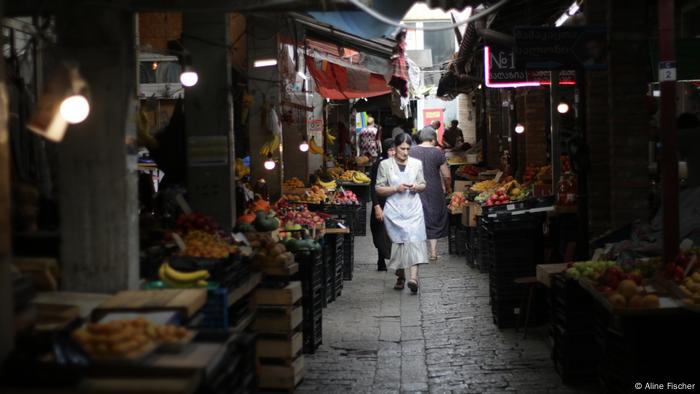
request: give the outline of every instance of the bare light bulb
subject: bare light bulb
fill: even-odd
[[[307,152],[309,149],[309,145],[305,138],[300,144],[299,146],[299,150],[303,152]]]
[[[565,102],[560,102],[557,107],[557,111],[562,114],[567,113],[569,110],[569,105]]]
[[[264,168],[267,170],[272,170],[276,167],[276,163],[275,162],[272,158],[271,154],[268,154],[267,159],[264,163]]]
[[[187,87],[191,87],[197,84],[198,80],[198,75],[195,71],[186,68],[185,71],[180,74],[180,81],[183,86]]]
[[[73,124],[80,123],[86,119],[90,111],[90,106],[88,100],[82,95],[74,95],[68,97],[62,101],[59,110],[61,117],[67,122]]]
[[[514,130],[517,134],[521,134],[525,131],[525,127],[521,124],[518,123],[515,127]]]

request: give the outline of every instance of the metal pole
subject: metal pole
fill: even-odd
[[[551,83],[550,88],[550,109],[549,107],[550,117],[551,155],[550,159],[552,167],[552,194],[556,197],[558,189],[558,182],[561,175],[561,166],[560,155],[561,145],[559,131],[559,119],[560,117],[556,109],[559,102],[559,71],[551,71],[550,78]]]
[[[576,257],[577,261],[589,260],[589,238],[588,197],[588,168],[580,168],[578,174],[577,193],[577,208],[578,236],[576,244]],[[585,72],[579,68],[576,73],[576,85],[575,100],[573,108],[575,112],[576,121],[583,143],[587,145],[586,114],[586,109]]]
[[[679,239],[679,222],[678,199],[679,187],[678,183],[677,150],[675,119],[676,110],[675,99],[676,92],[675,71],[674,0],[658,0],[659,24],[659,35],[660,63],[659,68],[660,96],[660,128],[662,144],[663,225],[664,241],[664,255],[665,261],[673,261],[678,251]]]
[[[509,90],[509,115],[508,134],[511,138],[511,174],[514,178],[518,175],[519,169],[519,145],[520,135],[514,132],[514,128],[517,122],[516,101],[516,92],[514,88]]]

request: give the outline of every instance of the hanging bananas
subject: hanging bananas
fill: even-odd
[[[269,154],[273,154],[279,151],[280,142],[280,138],[278,134],[273,134],[273,138],[268,141],[261,147],[259,151],[261,155],[265,157]]]
[[[309,151],[315,154],[323,154],[323,148],[317,145],[315,139],[313,135],[309,141]]]
[[[327,140],[328,144],[333,144],[336,139],[336,137],[331,134],[329,129],[327,127],[324,133],[324,134],[324,135]]]

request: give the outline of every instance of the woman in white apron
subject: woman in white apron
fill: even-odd
[[[410,135],[403,133],[395,136],[395,156],[382,161],[379,166],[376,182],[376,190],[379,195],[387,198],[383,213],[384,223],[392,244],[389,268],[397,270],[398,279],[395,288],[402,290],[405,282],[405,269],[410,269],[410,278],[407,284],[413,294],[418,291],[418,265],[427,263],[428,259],[426,243],[426,234],[422,204],[418,194],[426,188],[421,161],[408,156],[412,139]]]

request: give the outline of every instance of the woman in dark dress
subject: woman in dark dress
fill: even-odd
[[[371,179],[370,187],[371,201],[372,205],[370,215],[370,227],[372,234],[374,244],[378,252],[378,256],[377,267],[378,271],[386,271],[387,269],[385,260],[390,259],[391,253],[391,241],[387,234],[383,221],[383,211],[386,200],[386,198],[378,195],[375,189],[377,175],[379,164],[382,160],[393,156],[394,152],[393,143],[393,139],[389,138],[382,141],[382,156],[372,165],[370,177]]]
[[[451,176],[443,151],[435,146],[437,141],[437,132],[429,126],[421,130],[419,134],[422,143],[411,148],[409,155],[414,158],[419,159],[423,164],[423,171],[427,186],[425,191],[420,194],[423,207],[427,238],[430,246],[429,252],[431,261],[437,261],[437,239],[448,236],[449,216],[445,199],[445,192],[451,193]]]

